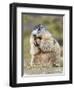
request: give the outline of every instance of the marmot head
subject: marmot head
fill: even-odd
[[[39,24],[35,26],[32,32],[32,35],[35,41],[35,45],[38,46],[39,46],[40,42],[42,39],[45,40],[50,38],[51,37],[51,33],[49,33],[45,26],[41,24]]]
[[[36,37],[41,37],[46,30],[45,26],[41,25],[43,24],[39,24],[35,26],[32,32],[32,35]]]
[[[40,24],[39,24],[35,26],[32,32],[32,36],[34,36],[36,38],[37,37],[41,38],[46,39],[50,38],[52,35],[51,34],[44,25]]]

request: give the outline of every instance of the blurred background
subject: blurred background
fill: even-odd
[[[22,17],[22,29],[23,33],[22,31],[23,35],[23,58],[26,65],[30,64],[30,58],[31,60],[30,51],[30,35],[35,25],[39,24],[43,24],[48,30],[51,34],[52,32],[53,37],[58,41],[61,47],[63,46],[63,16],[61,15],[45,15],[31,14],[24,14],[23,12]]]

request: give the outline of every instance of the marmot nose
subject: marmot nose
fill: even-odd
[[[35,41],[36,39],[36,35],[33,35],[34,39]]]

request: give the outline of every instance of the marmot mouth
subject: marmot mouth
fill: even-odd
[[[34,45],[37,47],[39,47],[39,44],[35,41]]]

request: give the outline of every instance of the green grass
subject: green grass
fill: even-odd
[[[29,42],[30,38],[29,36],[31,35],[24,37],[23,44],[23,50],[24,48],[23,53],[24,59],[27,65],[28,63],[29,65],[31,57],[30,52],[30,40]]]

